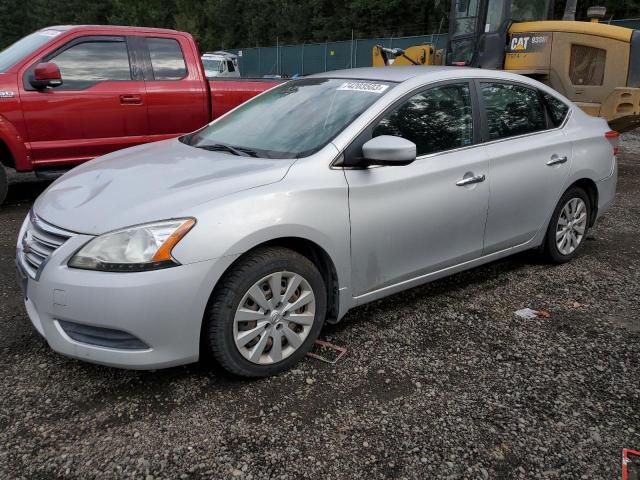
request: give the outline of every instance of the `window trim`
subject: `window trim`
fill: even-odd
[[[362,167],[355,165],[349,165],[348,158],[352,158],[354,154],[353,150],[361,149],[362,145],[372,138],[373,128],[388,114],[411,98],[422,93],[432,89],[449,85],[456,85],[465,84],[469,87],[469,91],[471,99],[473,140],[471,144],[451,149],[421,155],[416,157],[416,161],[434,156],[462,150],[475,147],[482,142],[481,135],[481,124],[480,111],[478,103],[478,97],[473,78],[463,78],[455,80],[444,80],[417,87],[396,100],[370,122],[360,131],[343,151],[330,164],[330,168],[364,169],[369,167]]]
[[[139,36],[140,40],[139,46],[142,59],[144,80],[150,82],[156,82],[161,81],[174,82],[183,80],[188,77],[190,72],[189,67],[185,53],[180,41],[177,39],[172,37],[154,36],[148,36]],[[185,69],[185,74],[181,78],[173,79],[156,79],[154,74],[150,51],[147,41],[149,39],[154,40],[156,39],[174,41],[178,46],[182,55]]]
[[[127,53],[129,64],[131,79],[127,80],[97,80],[89,84],[83,88],[65,88],[64,82],[61,86],[53,88],[53,91],[84,91],[98,84],[108,82],[120,82],[135,81],[134,59],[133,52],[129,45],[125,36],[119,35],[86,35],[73,38],[59,47],[40,57],[33,62],[25,71],[23,75],[23,86],[26,91],[38,91],[30,85],[29,79],[38,64],[49,61],[55,62],[55,57],[69,49],[84,43],[124,43]]]

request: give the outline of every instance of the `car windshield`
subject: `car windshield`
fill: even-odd
[[[52,29],[46,29],[35,32],[19,40],[0,52],[0,72],[5,72],[19,61],[61,33],[61,31]]]
[[[218,72],[221,62],[221,60],[215,59],[203,59],[203,64],[205,68],[205,71],[210,72]]]
[[[331,140],[392,87],[393,83],[376,81],[320,78],[311,78],[287,82],[249,101],[222,118],[183,140],[194,147],[228,150],[226,146],[267,158],[298,158],[313,154],[328,144]]]

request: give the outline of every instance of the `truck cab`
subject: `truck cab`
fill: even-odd
[[[206,78],[237,78],[241,77],[237,55],[223,51],[217,51],[215,52],[203,54],[201,58],[205,71]]]

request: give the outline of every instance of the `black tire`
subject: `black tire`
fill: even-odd
[[[238,376],[256,378],[265,377],[277,374],[294,366],[310,351],[322,328],[326,312],[326,288],[322,276],[316,267],[310,260],[293,250],[277,247],[266,247],[257,249],[239,260],[220,280],[212,295],[205,313],[203,327],[203,345],[218,363],[227,371]],[[244,296],[255,283],[273,272],[287,271],[301,275],[309,284],[315,297],[315,314],[312,326],[304,342],[289,356],[278,362],[265,365],[259,365],[244,357],[235,345],[233,325],[236,311]]]
[[[589,196],[582,188],[576,187],[570,187],[563,195],[560,199],[555,209],[550,221],[542,247],[542,252],[544,259],[552,263],[559,264],[565,263],[571,261],[578,253],[583,248],[591,221],[591,204]],[[586,224],[584,233],[580,242],[575,250],[568,254],[563,254],[559,249],[556,242],[556,229],[558,224],[558,220],[563,208],[570,200],[576,198],[582,200],[586,206]]]
[[[0,164],[0,205],[2,205],[7,196],[8,188],[8,179],[6,170],[4,166]]]

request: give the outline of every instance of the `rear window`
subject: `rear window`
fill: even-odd
[[[179,80],[185,77],[187,73],[184,57],[179,43],[175,39],[161,38],[146,38],[147,45],[149,50],[152,65],[154,80]]]
[[[506,138],[540,131],[547,129],[544,108],[540,101],[538,90],[519,85],[504,83],[497,83],[481,82],[481,90],[486,112],[490,140]]]
[[[569,71],[570,78],[573,85],[602,85],[604,78],[606,58],[606,51],[602,49],[580,45],[572,45],[571,52]]]

